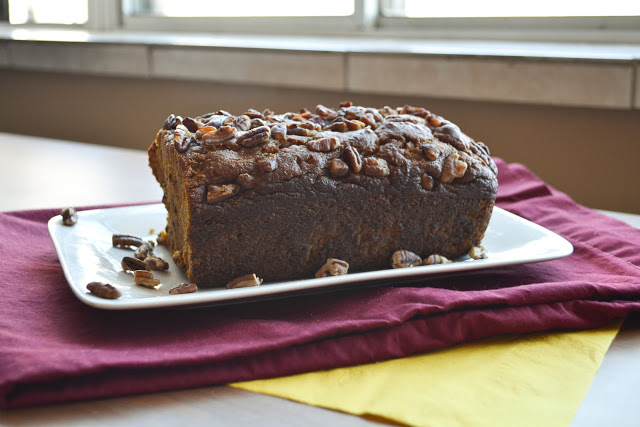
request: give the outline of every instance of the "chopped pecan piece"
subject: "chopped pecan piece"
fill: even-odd
[[[442,256],[438,254],[433,254],[428,257],[424,260],[423,265],[427,265],[444,264],[451,263],[452,261],[443,256]]]
[[[336,118],[338,113],[334,110],[330,108],[328,108],[322,105],[317,105],[316,108],[316,113],[321,117],[324,119],[328,120],[332,120]]]
[[[155,279],[153,275],[150,271],[142,270],[135,270],[134,273],[134,283],[144,287],[152,289],[156,289],[161,283],[159,279]]]
[[[488,256],[487,249],[481,246],[475,246],[470,249],[469,254],[470,257],[475,260],[482,259],[486,259]]]
[[[427,118],[431,113],[427,110],[423,108],[418,107],[414,107],[407,105],[406,105],[401,109],[401,114],[406,114],[413,115],[424,118]]]
[[[145,243],[141,238],[135,236],[120,234],[114,234],[112,237],[112,245],[115,247],[124,248],[132,246],[138,247]]]
[[[258,286],[264,281],[255,274],[248,274],[236,278],[229,282],[226,286],[227,289],[231,289],[247,287],[253,287]]]
[[[174,146],[176,150],[180,153],[187,151],[191,143],[192,138],[190,132],[186,126],[182,125],[178,125],[175,130],[173,136]]]
[[[185,294],[189,293],[193,293],[197,292],[198,289],[196,284],[190,283],[183,283],[169,290],[169,295]]]
[[[429,175],[427,173],[423,173],[421,177],[421,186],[425,189],[429,191],[431,191],[433,188],[434,183],[434,179]]]
[[[136,258],[130,257],[124,257],[121,262],[121,265],[124,271],[150,270],[150,266],[143,261]]]
[[[354,131],[362,129],[362,128],[366,127],[365,123],[359,120],[347,120],[344,122],[347,126],[348,131]]]
[[[144,260],[144,262],[148,265],[151,270],[161,271],[165,271],[169,269],[169,264],[164,260],[163,259],[152,254],[149,254]]]
[[[440,155],[440,151],[437,148],[432,145],[426,144],[427,145],[423,145],[421,149],[423,154],[425,158],[432,161],[436,160]]]
[[[336,137],[329,137],[308,141],[306,144],[306,146],[309,150],[317,152],[329,152],[334,150],[340,146],[341,144],[340,140]]]
[[[278,123],[271,128],[271,135],[274,140],[282,142],[286,140],[287,133],[287,129],[286,124],[282,123]]]
[[[373,176],[381,177],[388,176],[390,172],[387,161],[383,159],[372,157],[368,157],[363,160],[363,165],[362,167],[363,171],[366,175]]]
[[[236,181],[240,187],[244,188],[245,189],[250,189],[255,188],[256,185],[254,177],[251,175],[246,173],[242,173],[244,174],[240,174],[237,178]]]
[[[314,129],[308,129],[299,125],[300,124],[292,124],[287,126],[287,134],[289,135],[304,136],[312,136],[316,134],[318,132]]]
[[[348,274],[349,264],[345,261],[333,258],[329,258],[325,264],[315,273],[315,277],[317,278]]]
[[[339,159],[332,159],[329,165],[329,170],[331,174],[331,175],[336,176],[340,176],[339,177],[347,175],[349,171],[349,168],[347,164],[343,161]]]
[[[402,268],[413,267],[422,265],[422,261],[421,257],[414,253],[410,251],[406,250],[398,250],[392,254],[391,261],[390,263],[392,268]]]
[[[272,172],[276,169],[278,164],[275,155],[270,154],[260,159],[256,162],[257,169],[262,172],[268,172],[266,173]]]
[[[203,126],[203,124],[200,120],[191,118],[192,117],[185,117],[182,121],[182,125],[183,125],[190,131],[188,132],[196,133],[199,128]]]
[[[209,185],[207,188],[207,193],[206,200],[209,204],[213,203],[217,203],[221,201],[225,200],[235,195],[239,192],[240,187],[235,184],[228,184],[224,185]]]
[[[152,254],[154,248],[152,242],[148,242],[143,244],[135,251],[134,257],[140,260],[144,260],[148,255]]]
[[[181,116],[177,116],[173,114],[170,114],[163,124],[163,128],[164,130],[168,130],[175,129],[177,125],[182,123],[182,119]]]

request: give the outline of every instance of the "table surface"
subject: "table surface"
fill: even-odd
[[[0,133],[0,185],[2,189],[0,211],[7,211],[72,206],[84,206],[159,201],[163,193],[147,166],[147,154],[142,151]],[[253,426],[288,425],[322,426],[335,424],[347,426],[388,425],[377,421],[224,386],[212,386],[193,389],[12,410],[0,412],[0,425],[62,425],[103,426],[172,424],[183,423],[190,426],[215,425]],[[574,418],[571,426],[636,426],[640,417],[637,388],[640,383],[640,370],[636,369],[640,356],[640,316],[628,318],[605,356],[588,392]],[[601,211],[606,214],[640,228],[640,215]]]

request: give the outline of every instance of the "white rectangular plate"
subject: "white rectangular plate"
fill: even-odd
[[[473,260],[466,256],[447,264],[397,269],[389,269],[322,278],[315,278],[273,283],[265,283],[257,287],[233,289],[219,288],[200,288],[195,294],[169,295],[169,290],[181,283],[188,282],[186,277],[171,260],[171,255],[165,246],[157,246],[154,252],[170,263],[168,272],[154,272],[154,276],[162,281],[159,289],[148,289],[134,284],[132,274],[122,271],[121,261],[124,256],[132,256],[132,251],[112,247],[112,234],[128,234],[154,241],[158,233],[165,228],[167,212],[162,204],[148,205],[81,211],[76,226],[63,226],[61,216],[53,217],[48,224],[48,229],[61,263],[64,273],[73,292],[83,302],[91,306],[104,309],[134,309],[235,303],[251,300],[279,297],[300,293],[336,290],[355,285],[362,285],[392,283],[396,286],[411,283],[431,275],[456,274],[476,270],[511,265],[546,261],[571,255],[573,246],[562,237],[536,224],[496,207],[482,243],[488,252],[488,259]],[[114,300],[101,299],[89,293],[85,287],[91,281],[99,281],[109,283],[119,289],[123,296]]]

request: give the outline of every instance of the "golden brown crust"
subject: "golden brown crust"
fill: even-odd
[[[150,166],[165,192],[164,201],[168,211],[167,237],[176,262],[198,286],[219,286],[240,275],[254,273],[268,281],[310,277],[329,258],[345,259],[351,266],[351,271],[385,268],[392,253],[400,248],[426,256],[434,252],[452,258],[463,254],[480,242],[489,220],[497,191],[496,168],[485,145],[469,138],[454,124],[421,108],[409,107],[373,109],[344,103],[336,110],[319,105],[314,112],[277,114],[252,110],[236,117],[223,111],[192,118],[169,117],[149,150]]]

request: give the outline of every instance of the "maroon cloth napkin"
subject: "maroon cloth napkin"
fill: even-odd
[[[425,281],[424,286],[404,286],[400,281],[393,287],[357,289],[327,294],[192,310],[154,310],[106,311],[86,306],[73,295],[65,279],[47,231],[47,220],[59,210],[26,211],[0,214],[0,406],[13,407],[166,390],[285,375],[410,355],[500,334],[599,327],[640,308],[640,231],[578,205],[568,197],[545,184],[520,164],[508,165],[498,159],[500,187],[498,205],[560,234],[574,245],[573,256],[544,263],[506,267]]]

